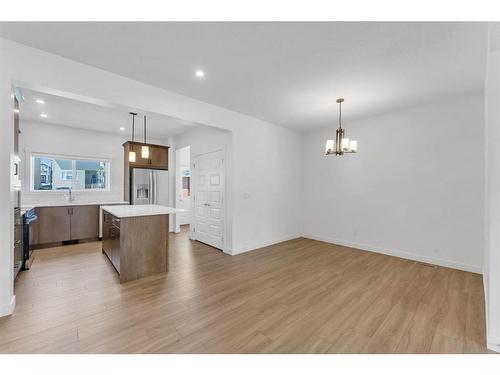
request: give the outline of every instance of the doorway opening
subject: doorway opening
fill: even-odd
[[[187,146],[176,150],[176,190],[176,207],[185,210],[185,211],[176,215],[176,227],[175,232],[179,232],[182,225],[191,225],[192,197],[192,178],[191,163],[190,146]]]

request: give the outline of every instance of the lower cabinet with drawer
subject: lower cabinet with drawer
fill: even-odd
[[[104,212],[103,221],[103,232],[102,247],[103,251],[109,259],[119,274],[120,272],[120,219],[115,217],[111,213]]]
[[[42,207],[35,208],[38,218],[33,229],[35,239],[34,242],[39,248],[45,245],[69,241],[97,239],[99,234],[99,206],[95,205],[84,205],[80,206]]]

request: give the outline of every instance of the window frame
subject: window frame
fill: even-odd
[[[72,168],[71,189],[74,192],[109,192],[111,189],[111,162],[109,158],[72,155],[67,155],[48,153],[31,152],[30,155],[30,167],[29,171],[30,175],[30,193],[36,193],[63,194],[67,193],[69,189],[40,190],[34,189],[34,158],[39,157],[53,159],[65,159],[71,161]],[[79,189],[73,188],[74,181],[73,178],[76,174],[76,161],[94,161],[106,163],[105,172],[106,178],[105,180],[106,184],[105,188]]]

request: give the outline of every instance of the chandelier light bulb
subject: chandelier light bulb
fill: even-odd
[[[351,140],[349,146],[349,150],[352,152],[356,152],[357,150],[357,141],[355,140]]]
[[[339,98],[335,101],[339,104],[339,125],[336,131],[336,136],[335,140],[327,140],[325,146],[325,154],[328,155],[334,154],[337,155],[342,155],[346,153],[357,153],[357,141],[351,140],[345,136],[345,131],[342,127],[342,104],[345,100],[343,98]]]
[[[342,150],[344,151],[348,151],[349,149],[349,138],[343,138],[341,143],[342,145]]]
[[[326,142],[325,149],[325,153],[328,154],[333,152],[334,148],[334,140],[327,140]]]

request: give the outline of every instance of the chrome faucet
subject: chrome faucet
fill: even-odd
[[[74,201],[74,198],[72,194],[72,189],[71,186],[68,190],[68,201]]]

